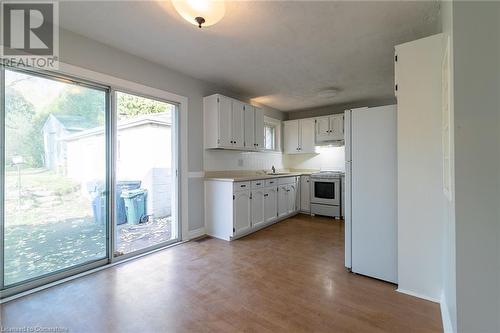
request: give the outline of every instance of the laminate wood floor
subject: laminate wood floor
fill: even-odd
[[[395,285],[347,272],[344,267],[344,235],[343,222],[321,217],[298,215],[234,242],[208,238],[176,246],[33,294],[1,305],[1,327],[24,327],[29,326],[66,328],[71,332],[438,332],[442,331],[440,312],[438,304],[398,293]]]

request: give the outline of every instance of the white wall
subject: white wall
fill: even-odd
[[[469,2],[455,1],[452,8],[453,23],[454,75],[455,163],[455,191],[456,205],[455,210],[456,252],[456,292],[457,332],[500,332],[500,247],[499,242],[500,230],[500,173],[500,99],[500,2]]]
[[[286,168],[301,169],[323,169],[332,170],[345,171],[345,151],[344,146],[338,147],[323,147],[317,146],[316,149],[317,154],[309,154],[285,155],[284,161],[285,161]]]
[[[245,152],[221,150],[208,150],[204,152],[204,165],[205,171],[226,171],[265,170],[270,170],[273,165],[277,169],[284,169],[283,156],[282,152]]]
[[[398,161],[398,290],[440,302],[442,290],[443,226],[444,211],[442,137],[441,84],[442,49],[443,39],[441,34],[397,46],[398,62],[396,66],[396,82],[398,86],[398,123],[397,127]]]

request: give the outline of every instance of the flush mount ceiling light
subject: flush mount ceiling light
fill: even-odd
[[[225,6],[224,1],[220,0],[172,0],[173,6],[184,19],[190,23],[196,25],[200,28],[214,25],[222,19],[225,13]]]
[[[318,93],[318,97],[325,98],[331,98],[335,97],[338,93],[338,89],[330,88],[322,90]]]

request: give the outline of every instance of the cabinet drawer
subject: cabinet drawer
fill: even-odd
[[[282,177],[284,178],[279,178],[278,180],[278,184],[291,184],[296,182],[296,177]]]
[[[276,179],[268,179],[266,180],[265,181],[265,185],[266,187],[271,186],[276,186],[278,184],[278,180]]]
[[[233,190],[234,192],[246,190],[250,190],[251,184],[248,180],[247,182],[235,182],[233,185]]]
[[[256,180],[251,182],[251,188],[253,189],[260,188],[264,187],[265,181],[263,180]]]

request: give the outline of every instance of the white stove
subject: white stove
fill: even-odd
[[[323,171],[311,174],[311,215],[319,215],[328,216],[336,218],[340,218],[342,215],[341,204],[342,206],[342,180],[345,173],[338,171]]]

